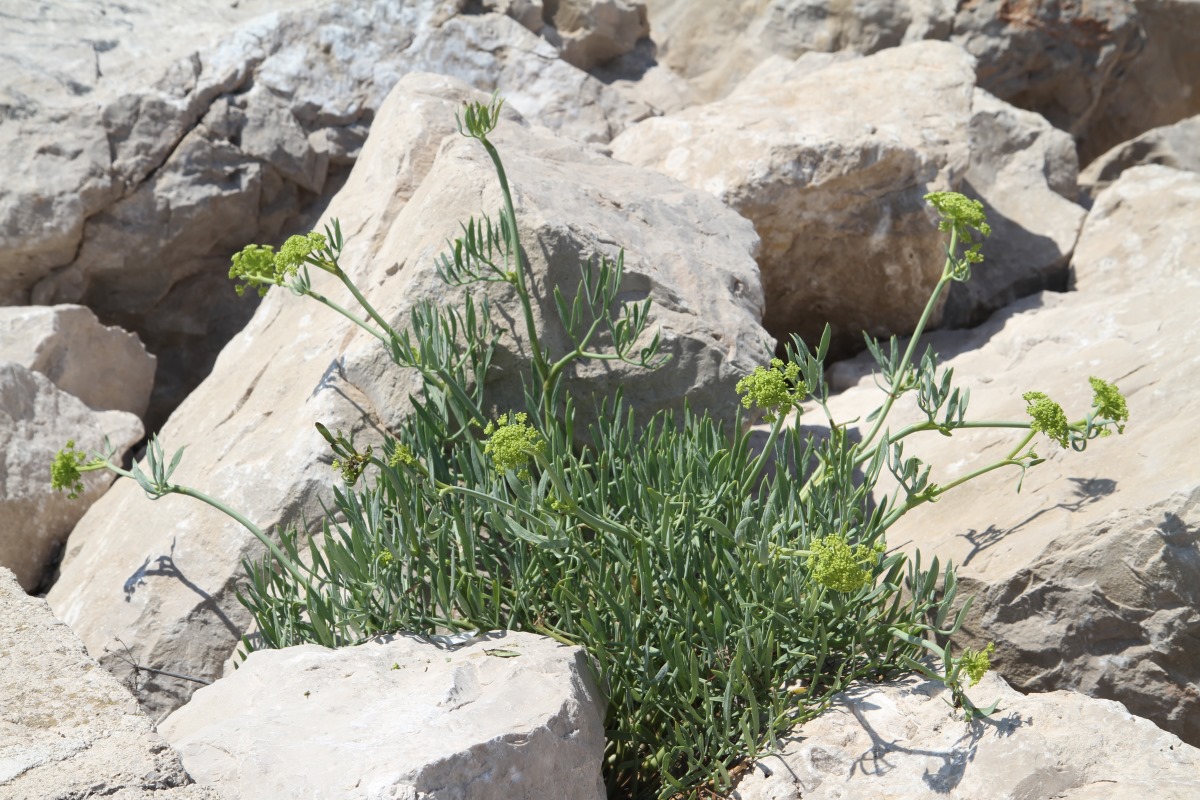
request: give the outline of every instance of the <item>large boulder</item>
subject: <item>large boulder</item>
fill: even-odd
[[[879,335],[913,329],[942,270],[945,249],[922,195],[955,187],[969,166],[968,124],[971,118],[973,79],[972,60],[959,48],[943,42],[921,42],[846,61],[802,57],[794,63],[776,61],[764,63],[725,99],[638,123],[611,142],[614,157],[660,171],[695,188],[708,191],[753,222],[763,241],[759,262],[768,301],[764,325],[778,339],[795,332],[814,343],[828,320],[833,326],[836,353],[860,346],[862,329]]]
[[[1093,200],[1119,177],[1125,170],[1135,166],[1154,164],[1200,173],[1200,115],[1190,117],[1175,124],[1152,129],[1112,148],[1095,159],[1080,173],[1079,182],[1084,192]]]
[[[690,81],[704,101],[725,97],[752,70],[771,55],[793,60],[808,52],[826,53],[839,52],[866,54],[926,39],[946,39],[950,34],[955,4],[952,0],[857,0],[853,4],[787,0],[767,0],[751,3],[698,3],[685,0],[646,0],[652,35],[661,62]]]
[[[253,305],[239,302],[224,282],[230,255],[250,240],[276,240],[309,222],[342,182],[386,93],[406,72],[424,70],[454,75],[487,92],[502,88],[511,104],[542,123],[589,141],[606,141],[628,121],[651,113],[648,107],[561,60],[555,47],[506,16],[461,14],[458,0],[348,2],[332,0],[248,20],[225,9],[209,15],[202,0],[189,2],[188,37],[165,33],[178,10],[109,8],[109,3],[76,1],[64,8],[41,5],[18,13],[23,23],[5,28],[0,40],[21,54],[7,90],[0,144],[7,156],[0,192],[0,304],[84,304],[108,323],[136,331],[161,363],[148,423],[154,430],[210,368],[219,349],[249,318]],[[63,47],[39,49],[15,43],[31,28],[43,42],[51,29],[59,31]],[[92,59],[54,61],[64,47]],[[110,12],[127,17],[128,34],[107,18]]]
[[[1068,264],[1086,212],[1076,201],[1078,164],[1073,140],[1067,133],[1055,128],[1039,115],[1013,106],[976,87],[969,130],[970,165],[958,190],[983,201],[993,233],[984,246],[985,262],[974,270],[970,282],[951,284],[940,325],[949,328],[962,328],[980,324],[989,314],[1019,298],[1047,289],[1064,290],[1067,284]]]
[[[984,704],[1000,701],[994,717],[967,723],[949,705],[949,693],[941,683],[913,676],[877,685],[858,685],[837,696],[828,711],[793,731],[780,753],[759,759],[731,796],[736,800],[839,800],[846,798],[886,798],[890,800],[921,800],[932,797],[1008,800],[1015,797],[1091,800],[1142,797],[1183,800],[1194,797],[1200,750],[1132,715],[1119,704],[1065,691],[1022,695],[991,672],[967,694]]]
[[[137,336],[116,327],[101,325],[93,312],[82,306],[63,305],[51,307],[0,307],[0,362],[15,362],[44,375],[62,390],[78,398],[93,409],[125,411],[140,417],[145,413],[153,383],[156,359],[146,351]]]
[[[1200,176],[1155,165],[1130,169],[1099,197],[1085,224],[1072,262],[1078,291],[1026,298],[971,332],[933,333],[928,342],[961,387],[970,389],[970,419],[1027,420],[1022,393],[1041,390],[1062,404],[1071,419],[1082,418],[1090,404],[1089,375],[1115,382],[1127,396],[1131,419],[1124,435],[1094,440],[1082,454],[1063,450],[1040,434],[1033,444],[1046,461],[1028,471],[1018,496],[1015,470],[983,476],[910,513],[889,531],[889,544],[955,561],[964,593],[977,596],[961,644],[978,648],[994,640],[998,671],[1020,691],[1076,690],[1119,702],[1191,744],[1200,746],[1200,560],[1200,471],[1195,464],[1200,445],[1200,391],[1191,391],[1200,344],[1194,309],[1200,301],[1200,276],[1192,256],[1200,246],[1200,227],[1162,222],[1200,218]],[[975,428],[947,438],[933,434],[907,442],[905,455],[917,455],[934,467],[930,480],[942,484],[998,459],[1018,443],[1021,432]],[[859,362],[856,382],[853,367],[835,368],[835,378],[856,384],[830,402],[838,421],[864,417],[883,397]],[[892,431],[918,416],[914,400],[898,408]]]
[[[26,590],[33,591],[41,586],[47,568],[54,561],[71,531],[90,505],[103,495],[112,481],[111,474],[95,472],[84,475],[84,487],[76,501],[50,488],[50,467],[55,455],[69,440],[98,449],[107,439],[118,460],[144,434],[139,418],[125,411],[96,411],[56,386],[49,378],[16,362],[0,362],[0,565],[12,570]]]
[[[553,313],[546,286],[559,285],[570,296],[581,258],[626,252],[626,299],[654,298],[653,319],[673,360],[658,372],[595,364],[575,376],[572,391],[584,412],[619,385],[643,412],[690,403],[727,418],[733,413],[733,384],[771,354],[771,343],[759,323],[764,302],[753,255],[758,241],[750,224],[711,198],[659,175],[607,159],[509,114],[494,134],[514,189],[522,235],[538,292],[537,319]],[[378,342],[329,310],[276,290],[263,301],[250,324],[222,353],[210,377],[178,409],[161,433],[168,449],[189,447],[174,479],[223,499],[265,528],[321,519],[335,477],[327,447],[312,425],[316,421],[367,437],[396,422],[406,410],[416,379],[391,365]],[[135,483],[122,481],[79,523],[69,544],[60,579],[48,596],[54,608],[98,654],[119,635],[146,665],[200,677],[215,677],[249,622],[248,613],[235,599],[244,557],[258,557],[263,549],[249,533],[209,508],[177,496],[149,504]],[[473,93],[462,83],[435,76],[406,76],[385,104],[353,173],[325,216],[340,218],[347,240],[343,266],[382,313],[403,327],[412,304],[422,298],[459,302],[434,273],[433,261],[468,216],[501,204],[494,174],[482,147],[453,133],[453,114]],[[497,403],[519,403],[520,342],[500,341]],[[195,685],[160,676],[146,686],[142,699],[158,713],[185,701]],[[332,277],[320,272],[313,286],[346,306],[354,302]],[[558,349],[562,336],[554,325],[543,325],[542,343]],[[513,318],[511,295],[492,297],[496,310]],[[168,557],[171,569],[143,569]],[[104,665],[123,670],[120,659],[108,657]]]
[[[449,797],[475,800],[561,797],[582,800],[604,800],[602,773],[606,701],[596,684],[586,652],[539,636],[511,632],[483,635],[455,648],[407,636],[384,636],[359,646],[335,650],[308,645],[252,653],[233,674],[199,691],[160,725],[161,734],[179,751],[192,778],[220,789],[231,800],[262,798],[287,800],[316,797],[362,800],[384,797]]]
[[[5,646],[0,651],[0,798],[7,800],[73,800],[86,797],[113,797],[119,800],[221,800],[225,796],[215,788],[194,784],[177,754],[156,731],[130,692],[92,659],[70,629],[54,618],[45,601],[27,596],[10,571],[0,568],[0,632]]]

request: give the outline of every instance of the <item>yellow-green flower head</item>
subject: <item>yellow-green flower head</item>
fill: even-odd
[[[355,484],[369,463],[373,450],[372,446],[368,445],[364,453],[353,452],[343,460],[335,459],[332,463],[333,470],[340,472],[343,480],[349,487]]]
[[[970,686],[975,686],[991,667],[990,658],[995,648],[994,643],[990,643],[981,651],[965,650],[960,661],[970,680]]]
[[[1050,438],[1060,444],[1063,449],[1067,447],[1069,438],[1068,421],[1063,408],[1042,392],[1031,391],[1024,394],[1023,398],[1027,403],[1027,412],[1032,419],[1031,428],[1046,434]]]
[[[483,431],[487,438],[484,448],[485,454],[490,455],[497,470],[502,473],[510,469],[518,470],[518,476],[524,479],[530,475],[525,468],[530,460],[531,454],[544,452],[546,444],[545,439],[533,426],[526,424],[527,414],[520,411],[510,418],[508,414],[502,414],[493,422],[489,422]]]
[[[941,218],[938,228],[948,233],[957,225],[977,230],[985,237],[990,235],[991,230],[986,220],[982,203],[955,192],[933,192],[926,195],[924,199],[938,211]]]
[[[769,423],[774,422],[780,414],[785,414],[808,394],[808,388],[800,376],[800,367],[792,361],[786,364],[780,359],[776,358],[771,360],[769,367],[756,367],[753,373],[742,378],[735,386],[736,393],[743,396],[741,401],[743,406],[748,409],[753,405],[766,412],[762,418]]]
[[[377,553],[376,560],[381,566],[385,567],[389,565],[394,561],[394,557],[391,551],[385,549]]]
[[[75,500],[84,489],[80,470],[80,466],[84,463],[85,456],[83,452],[74,449],[75,441],[70,439],[64,448],[55,455],[51,467],[51,485],[53,489],[60,491],[70,489],[68,497]]]
[[[396,442],[391,456],[388,461],[389,467],[396,468],[402,464],[406,466],[414,466],[417,462],[416,457],[406,445]]]
[[[871,567],[877,560],[878,550],[861,544],[852,547],[838,535],[830,535],[812,543],[810,547],[811,553],[808,558],[808,566],[813,579],[817,582],[835,591],[846,593],[854,592],[870,583],[872,576]]]
[[[1096,377],[1089,377],[1089,382],[1094,392],[1093,406],[1096,411],[1097,416],[1111,420],[1117,424],[1118,433],[1123,433],[1125,425],[1121,424],[1129,420],[1129,414],[1125,398],[1116,386]]]
[[[303,236],[297,235],[291,236],[284,244],[274,259],[274,271],[276,283],[281,284],[284,278],[294,276],[299,268],[313,252],[324,250],[326,243],[326,239],[322,234],[311,232]]]
[[[232,257],[232,265],[228,275],[231,280],[242,279],[246,283],[236,285],[235,290],[239,296],[244,294],[245,289],[249,286],[257,284],[257,292],[264,297],[270,287],[261,281],[276,282],[274,262],[274,250],[272,246],[250,244]]]

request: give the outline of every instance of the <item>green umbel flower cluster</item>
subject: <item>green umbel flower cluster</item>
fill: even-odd
[[[533,426],[526,424],[528,416],[524,411],[511,416],[511,422],[508,414],[503,414],[485,427],[484,434],[489,437],[485,443],[484,450],[486,454],[490,455],[497,470],[502,473],[508,470],[518,470],[518,476],[523,480],[529,477],[527,466],[532,453],[543,453],[547,442]]]
[[[84,489],[80,468],[84,463],[86,456],[83,452],[75,450],[75,440],[69,440],[65,448],[56,454],[51,466],[51,482],[52,488],[59,491],[70,489],[68,497],[75,500]]]
[[[971,686],[975,686],[982,678],[985,673],[991,668],[990,657],[993,653],[995,648],[994,643],[990,643],[981,651],[976,651],[969,649],[965,649],[960,661],[968,676]]]
[[[735,386],[735,391],[744,396],[741,401],[743,406],[748,409],[753,405],[766,411],[763,417],[764,421],[771,423],[801,402],[808,392],[808,388],[800,376],[800,366],[793,362],[785,363],[780,359],[771,359],[769,367],[756,367],[753,373],[742,378]]]
[[[282,285],[285,278],[292,277],[304,263],[310,262],[310,256],[325,249],[327,242],[325,235],[313,232],[302,236],[298,235],[290,237],[276,254],[272,246],[251,244],[232,257],[232,265],[229,272],[229,279],[245,281],[235,286],[235,291],[242,296],[247,286],[256,286],[260,296],[265,296],[271,284]]]
[[[369,444],[364,453],[352,452],[343,458],[333,460],[332,465],[333,469],[341,472],[343,481],[349,486],[354,485],[371,460],[372,448]]]
[[[1093,376],[1088,378],[1094,394],[1093,406],[1098,416],[1116,422],[1118,434],[1123,434],[1125,425],[1121,424],[1129,420],[1129,414],[1125,397],[1120,392],[1116,386]],[[1106,429],[1105,433],[1110,433]]]
[[[1068,447],[1069,435],[1069,424],[1065,413],[1060,405],[1041,392],[1031,391],[1024,394],[1023,399],[1028,403],[1027,412],[1032,420],[1031,428],[1046,434],[1050,438],[1060,444],[1064,448]]]
[[[408,447],[401,443],[396,442],[393,452],[387,463],[390,467],[395,468],[401,465],[410,466],[414,466],[417,462],[416,457]]]
[[[940,216],[939,229],[947,233],[956,233],[959,241],[969,245],[963,256],[968,263],[979,263],[983,261],[983,256],[979,251],[983,242],[975,240],[972,231],[978,232],[982,237],[988,237],[991,232],[990,226],[986,221],[982,203],[955,192],[935,192],[925,195],[924,199],[935,207]]]
[[[815,581],[835,591],[846,593],[854,592],[870,583],[872,576],[871,567],[875,562],[878,551],[863,544],[852,546],[838,535],[830,535],[810,545],[811,554],[808,559],[808,567]]]

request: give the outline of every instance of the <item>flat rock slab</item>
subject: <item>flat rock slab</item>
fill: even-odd
[[[177,754],[154,730],[129,691],[88,656],[80,640],[63,624],[55,619],[45,601],[26,595],[9,571],[0,567],[0,800],[74,800],[78,798],[111,797],[121,800],[220,800],[224,796],[214,788],[193,785]]]
[[[1155,798],[1159,800],[1190,800],[1196,797],[1200,751],[1143,719],[1130,715],[1120,704],[1066,691],[1027,695],[1020,694],[991,672],[968,695],[985,704],[1000,700],[1000,709],[990,718],[969,723],[945,701],[949,693],[941,683],[915,676],[879,685],[861,685],[839,695],[828,712],[798,728],[780,754],[761,759],[731,795],[736,800],[923,800],[932,796],[949,800],[1011,800],[1015,798],[1059,798],[1063,800],[1108,800],[1112,798]]]
[[[603,800],[604,791],[600,770],[605,745],[603,725],[605,702],[594,682],[585,651],[530,634],[511,632],[486,635],[453,649],[410,636],[384,637],[340,651],[312,645],[253,652],[233,674],[200,691],[161,725],[162,734],[182,753],[187,770],[198,780],[216,785],[230,798],[286,800],[319,797],[353,800],[371,798],[493,800],[561,798]]]

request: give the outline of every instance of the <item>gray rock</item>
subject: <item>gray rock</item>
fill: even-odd
[[[598,690],[585,652],[536,635],[509,632],[482,636],[461,647],[447,648],[413,637],[389,636],[337,651],[311,645],[255,652],[230,676],[204,688],[160,725],[161,734],[180,752],[188,772],[199,781],[218,787],[229,799],[336,797],[340,800],[439,797],[484,800],[556,797],[602,800],[605,796],[600,770],[603,757],[605,700]]]
[[[828,711],[793,731],[780,753],[760,759],[731,795],[736,800],[843,800],[850,798],[917,800],[932,797],[980,800],[1053,797],[1074,800],[1144,797],[1184,800],[1194,797],[1200,751],[1130,713],[1118,703],[1063,691],[1022,695],[991,672],[967,694],[985,704],[998,700],[1001,706],[992,718],[966,724],[947,702],[949,693],[941,683],[914,676],[877,685],[858,685],[837,696]]]
[[[158,735],[130,692],[91,658],[69,628],[54,618],[44,600],[27,596],[10,572],[0,567],[0,633],[5,644],[0,654],[0,800],[72,800],[85,797],[113,797],[119,800],[221,800],[225,796],[214,787],[195,785],[185,770],[178,754]]]
[[[1171,125],[1152,129],[1132,139],[1114,147],[1091,162],[1080,174],[1079,181],[1082,189],[1092,201],[1127,169],[1136,166],[1153,164],[1200,173],[1200,114]]]
[[[11,171],[0,185],[0,304],[84,304],[105,322],[136,331],[161,363],[147,424],[155,429],[210,367],[219,349],[248,319],[254,303],[240,302],[224,283],[230,255],[250,241],[275,241],[307,224],[341,184],[387,91],[408,71],[430,70],[459,77],[485,91],[503,88],[510,103],[541,123],[591,141],[604,142],[628,122],[653,112],[628,91],[613,90],[559,58],[553,46],[502,14],[460,15],[458,0],[326,2],[246,20],[240,13],[205,13],[216,2],[189,0],[183,24],[174,9],[96,1],[14,11],[23,23],[5,29],[2,44],[32,28],[55,31],[63,44],[93,58],[61,76],[40,96],[54,52],[22,47],[0,138]],[[145,51],[156,53],[122,79],[119,70]],[[82,69],[94,87],[80,95],[72,89]],[[120,18],[96,25],[103,38],[95,40],[90,25],[109,13]],[[157,55],[155,37],[171,43]],[[165,32],[186,28],[187,38]]]
[[[862,329],[876,334],[912,330],[941,271],[944,258],[943,243],[922,198],[926,192],[954,187],[969,167],[967,128],[972,110],[973,68],[970,58],[957,47],[943,42],[921,42],[850,60],[802,58],[795,62],[767,61],[725,99],[639,123],[612,141],[614,157],[658,170],[697,189],[706,190],[753,222],[764,243],[759,258],[768,303],[764,325],[778,339],[795,332],[814,344],[827,320],[833,325],[835,353],[861,346]]]
[[[724,97],[759,64],[772,55],[793,60],[808,52],[826,53],[843,52],[863,55],[926,39],[945,39],[949,36],[956,3],[947,0],[857,0],[851,3],[781,0],[751,3],[698,3],[685,0],[647,0],[652,38],[657,45],[660,61],[690,81],[704,102]]]
[[[1091,405],[1090,375],[1116,383],[1127,397],[1131,420],[1124,435],[1093,441],[1083,453],[1064,451],[1041,435],[1033,443],[1046,461],[1028,471],[1018,496],[1016,471],[989,474],[909,513],[889,531],[889,544],[956,562],[963,593],[977,596],[961,644],[977,648],[995,640],[998,671],[1020,691],[1076,690],[1118,702],[1195,746],[1200,740],[1200,563],[1196,546],[1200,524],[1200,470],[1194,463],[1200,448],[1200,392],[1193,391],[1200,340],[1194,310],[1200,301],[1200,273],[1194,267],[1200,233],[1194,225],[1163,226],[1163,219],[1186,220],[1200,216],[1200,175],[1157,166],[1131,168],[1101,195],[1085,223],[1073,260],[1078,292],[1027,297],[976,330],[935,333],[928,342],[954,372],[956,385],[970,389],[970,419],[1027,420],[1022,393],[1041,390],[1063,405],[1069,419],[1081,419]],[[932,481],[943,484],[994,461],[1019,443],[1019,431],[979,429],[911,438],[904,451],[933,465]],[[865,375],[831,402],[837,421],[864,417],[883,397]],[[911,398],[888,424],[894,432],[919,415]]]
[[[50,466],[56,453],[73,439],[80,449],[102,450],[107,437],[118,459],[143,436],[143,427],[135,415],[122,411],[95,411],[54,385],[50,379],[17,363],[0,361],[0,564],[13,571],[24,588],[31,592],[41,584],[46,568],[53,562],[71,530],[90,505],[103,495],[113,478],[106,473],[95,472],[84,475],[84,489],[76,501],[50,487]]]
[[[940,325],[949,328],[964,328],[979,324],[991,313],[1017,299],[1047,289],[1066,290],[1068,263],[1086,213],[1075,201],[1078,195],[1077,180],[1078,167],[1073,139],[1036,113],[1020,110],[979,88],[975,90],[969,134],[972,161],[959,190],[984,203],[993,232],[983,249],[986,261],[974,269],[970,282],[951,284]]]
[[[95,410],[121,410],[140,417],[146,410],[153,382],[156,359],[147,353],[137,336],[115,327],[102,326],[89,308],[65,305],[52,307],[0,307],[0,362],[14,362],[43,374],[62,390],[73,395]]]
[[[553,25],[552,41],[558,41],[562,59],[582,69],[588,70],[632,51],[639,40],[647,36],[649,31],[646,3],[629,0],[558,0],[551,4],[556,7],[549,22]]]
[[[605,397],[618,385],[645,413],[691,400],[692,406],[732,417],[734,383],[770,355],[771,342],[759,324],[763,300],[753,256],[758,240],[748,223],[710,197],[656,174],[611,161],[509,114],[495,134],[514,192],[525,245],[539,291],[538,320],[553,312],[543,287],[578,280],[578,259],[625,250],[629,300],[651,295],[671,363],[659,372],[591,367],[575,377],[573,392],[585,414],[591,408],[590,393]],[[331,455],[312,423],[357,433],[365,443],[404,414],[416,380],[388,363],[378,342],[332,312],[282,291],[268,295],[245,330],[224,350],[212,374],[173,415],[161,434],[169,450],[189,446],[175,479],[221,498],[266,529],[320,518],[336,475],[328,466]],[[215,677],[250,620],[234,596],[245,556],[258,557],[262,546],[244,530],[205,506],[173,498],[150,504],[136,485],[122,481],[77,526],[49,601],[96,653],[120,636],[144,662],[198,677]],[[404,325],[410,305],[423,296],[456,302],[434,273],[433,261],[466,218],[501,203],[493,172],[482,147],[453,133],[453,111],[474,94],[460,82],[429,75],[405,77],[385,104],[352,174],[326,214],[340,219],[347,243],[343,264],[383,314]],[[142,699],[158,714],[185,702],[194,686],[159,677],[147,685]],[[514,369],[521,345],[505,341],[498,355],[497,401],[515,406],[519,397]],[[173,571],[158,570],[126,595],[123,588],[143,565],[169,555]],[[345,290],[314,275],[315,288],[348,305]],[[541,340],[548,347],[561,347],[560,334],[544,326]],[[497,310],[511,309],[511,297],[492,297]],[[120,659],[109,658],[104,665],[121,671]]]

